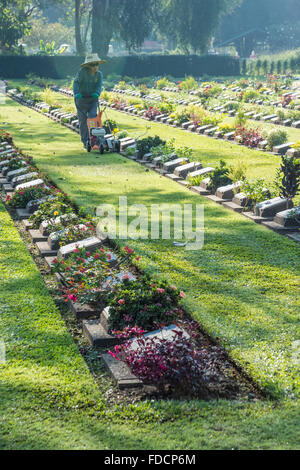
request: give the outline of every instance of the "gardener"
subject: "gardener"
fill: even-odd
[[[97,117],[97,110],[98,100],[102,91],[102,83],[103,79],[102,74],[99,70],[99,64],[105,63],[106,61],[99,58],[97,54],[87,54],[85,62],[81,66],[81,68],[74,80],[73,89],[78,116],[81,139],[86,149],[90,150],[89,134],[88,130],[87,119]]]

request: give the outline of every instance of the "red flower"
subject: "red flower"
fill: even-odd
[[[124,305],[125,304],[125,300],[124,299],[120,299],[118,302],[119,305]]]
[[[74,295],[69,295],[69,297],[68,298],[72,301],[76,302],[77,301],[77,297]]]
[[[135,253],[133,252],[135,251],[127,246],[123,249],[129,254]]]

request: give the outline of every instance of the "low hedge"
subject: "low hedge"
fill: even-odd
[[[155,75],[159,76],[164,75],[171,75],[175,77],[182,77],[186,75],[200,76],[205,74],[208,75],[224,75],[231,76],[240,74],[240,62],[234,58],[228,56],[168,55],[138,55],[134,56],[114,57],[108,59],[107,63],[101,66],[104,76],[114,73],[124,76],[141,77]],[[74,75],[84,61],[84,58],[79,56],[0,56],[0,78],[4,79],[9,78],[23,78],[30,73],[49,78],[58,79]]]

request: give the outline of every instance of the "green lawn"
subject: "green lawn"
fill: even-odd
[[[95,153],[89,155],[83,152],[77,135],[31,110],[24,108],[9,99],[1,109],[1,120],[10,124],[4,127],[15,136],[16,144],[33,157],[36,164],[44,171],[78,204],[92,211],[101,202],[117,203],[119,195],[127,195],[129,203],[158,204],[163,202],[200,203],[205,204],[205,245],[203,251],[193,252],[174,248],[169,241],[142,241],[130,242],[142,256],[142,266],[154,275],[167,279],[184,289],[187,295],[184,303],[190,312],[212,336],[219,338],[233,357],[253,378],[277,397],[277,401],[231,403],[224,401],[210,403],[194,402],[188,404],[171,402],[142,403],[125,411],[109,409],[109,421],[104,415],[107,405],[96,388],[53,303],[43,287],[42,281],[5,212],[1,211],[2,265],[13,267],[4,271],[8,285],[0,286],[4,325],[1,330],[8,344],[8,364],[1,367],[3,422],[3,448],[47,448],[170,449],[297,448],[296,423],[300,413],[295,396],[299,378],[294,343],[298,338],[299,290],[299,247],[294,243],[206,200],[118,155],[110,154],[101,157]],[[261,165],[271,171],[273,165],[266,163],[267,155],[228,144],[218,148],[218,157],[238,158],[238,152],[248,152],[250,158],[261,160]],[[215,146],[218,142],[211,139],[200,138],[207,152],[198,147],[197,152],[210,153],[217,160]],[[15,283],[21,277],[23,272],[21,304],[15,304]],[[15,239],[17,246],[10,264],[6,249]],[[141,124],[134,118],[116,113],[120,117],[136,128]],[[164,132],[173,132],[180,139],[187,135],[181,131],[164,127]],[[42,332],[49,329],[48,315],[53,331],[45,337]],[[147,424],[143,424],[148,416],[155,418]],[[21,310],[24,326],[18,317]],[[151,133],[156,131],[157,124],[152,126]],[[36,340],[36,350],[31,347]],[[60,355],[61,350],[69,353]]]

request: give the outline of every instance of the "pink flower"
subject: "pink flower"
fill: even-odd
[[[172,285],[169,287],[173,290],[174,290],[178,289],[173,285]]]
[[[125,321],[129,323],[132,322],[133,319],[132,316],[128,315],[125,315],[124,318]]]
[[[138,261],[142,258],[139,256],[135,259]]]
[[[120,299],[118,302],[119,305],[124,305],[125,304],[125,300],[124,299]]]
[[[58,264],[58,260],[56,259],[55,259],[51,262],[54,264]]]
[[[94,260],[95,258],[96,260],[100,258],[100,254],[98,253],[97,252],[94,256]]]
[[[123,277],[123,278],[121,279],[126,280],[130,279],[130,276],[127,272]]]
[[[157,288],[157,292],[160,293],[164,293],[165,291],[165,289],[161,288]]]
[[[183,298],[187,295],[182,291],[180,293],[180,297]]]
[[[129,254],[135,253],[133,252],[135,251],[127,246],[123,249]]]
[[[74,295],[69,295],[69,297],[68,298],[72,301],[76,302],[77,301],[77,297]]]
[[[6,202],[8,202],[11,198],[11,197],[9,194],[6,198]]]

